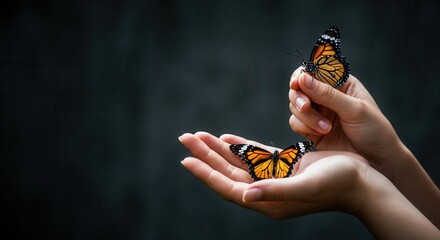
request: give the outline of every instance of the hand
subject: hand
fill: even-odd
[[[408,153],[390,123],[382,113],[369,93],[359,81],[351,75],[346,83],[338,90],[311,77],[299,68],[292,74],[290,85],[291,89],[289,92],[290,108],[292,115],[289,122],[292,129],[303,136],[315,142],[319,150],[330,150],[349,151],[357,153],[369,160],[370,164],[387,175],[387,166],[392,165],[397,153],[403,155]]]
[[[207,133],[200,132],[194,135],[184,134],[179,139],[186,148],[191,152],[194,157],[188,157],[181,163],[192,173],[224,198],[241,206],[255,210],[274,218],[279,219],[297,216],[316,212],[336,209],[347,212],[356,212],[365,199],[353,199],[357,195],[359,183],[363,170],[368,167],[363,158],[356,154],[343,152],[314,152],[305,154],[295,166],[295,170],[292,177],[280,179],[272,179],[253,182],[247,171],[247,166],[229,150],[230,143],[248,143],[268,149],[271,148],[233,135],[227,135],[217,138]]]
[[[440,231],[401,194],[388,179],[367,165],[365,159],[356,154],[345,152],[318,151],[305,154],[296,166],[292,177],[280,179],[270,179],[253,182],[246,170],[247,166],[229,150],[230,143],[245,143],[265,147],[260,144],[232,135],[227,135],[217,138],[207,133],[200,132],[195,134],[185,134],[178,138],[184,146],[192,153],[194,157],[187,157],[182,162],[183,166],[225,199],[244,207],[255,210],[275,219],[283,219],[322,211],[333,210],[351,213],[359,217],[376,238],[383,239],[440,239]]]
[[[440,192],[437,187],[415,157],[404,145],[400,140],[392,126],[380,110],[369,93],[359,81],[351,75],[346,83],[338,90],[311,77],[310,75],[301,72],[299,67],[292,75],[290,84],[291,90],[289,91],[290,109],[292,113],[290,124],[293,130],[315,142],[318,150],[331,150],[348,151],[359,154],[369,161],[370,165],[387,177],[406,197],[436,225],[440,227]]]

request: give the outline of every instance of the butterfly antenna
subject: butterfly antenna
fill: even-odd
[[[297,53],[301,56],[303,66],[306,67],[304,66],[305,60],[303,56],[299,50],[297,49],[296,48]],[[305,68],[301,69],[301,74],[306,71],[303,69]],[[313,75],[311,75],[312,77],[312,81],[314,79]]]
[[[300,56],[302,61],[304,61],[305,60],[303,56],[299,50],[297,48],[296,50],[297,52]]]
[[[299,56],[290,52],[286,52],[288,51],[284,52],[289,55],[295,56],[296,57],[302,60],[302,61],[305,59],[303,59],[301,54],[300,53],[301,56]],[[297,51],[299,52],[298,49]]]
[[[277,146],[276,148],[273,142],[272,141],[270,142],[272,146],[274,149],[274,151],[278,151],[278,150]]]

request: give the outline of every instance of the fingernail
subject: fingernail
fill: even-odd
[[[313,79],[310,75],[306,74],[304,78],[304,83],[307,88],[312,89],[315,87],[315,83]]]
[[[299,112],[300,111],[301,113],[302,108],[306,102],[306,100],[305,99],[301,97],[297,97],[295,101],[295,105]]]
[[[178,139],[181,143],[182,141],[182,140],[185,135],[189,135],[189,133],[185,133],[181,134],[179,137],[178,135]]]
[[[322,119],[318,121],[318,125],[322,130],[326,131],[326,132],[330,130],[331,126],[331,123],[329,121]]]
[[[261,199],[263,195],[261,190],[259,189],[249,189],[251,190],[247,190],[244,192],[243,199],[244,202],[250,202],[257,201]]]

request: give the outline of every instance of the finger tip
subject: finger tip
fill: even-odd
[[[187,137],[192,136],[192,134],[188,133],[184,133],[177,137],[177,138],[181,143],[183,143]]]
[[[205,131],[200,130],[195,133],[193,134],[196,136],[201,136],[209,134]]]
[[[318,124],[320,131],[321,132],[325,134],[331,131],[332,125],[332,123],[326,119],[322,119],[318,121]]]
[[[289,84],[290,89],[295,90],[299,90],[298,78],[297,77],[293,78],[293,76]]]
[[[294,90],[298,90],[299,88],[298,82],[299,76],[300,78],[302,74],[301,73],[302,69],[303,68],[299,67],[292,73],[291,78],[289,84],[290,88]]]
[[[219,138],[223,140],[226,138],[230,138],[232,135],[233,134],[225,133],[219,136]]]
[[[239,143],[248,141],[244,138],[233,134],[224,134],[220,136],[220,139],[225,142],[228,143]]]
[[[181,165],[185,167],[186,169],[187,167],[187,165],[190,160],[189,161],[189,157],[188,157],[184,158],[184,159],[180,161]]]
[[[190,156],[188,157],[186,157],[182,160],[180,162],[183,167],[190,171],[193,171],[199,167],[200,167],[200,162],[202,162],[198,159]]]
[[[242,199],[245,203],[249,202],[253,202],[261,200],[263,193],[261,189],[256,188],[252,188],[244,191]]]

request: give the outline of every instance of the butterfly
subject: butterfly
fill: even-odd
[[[348,79],[350,71],[349,62],[345,57],[341,55],[341,42],[339,29],[335,26],[333,26],[326,30],[319,38],[312,51],[309,61],[303,60],[302,63],[305,72],[309,72],[315,79],[329,84],[335,88],[342,86]]]
[[[244,144],[231,144],[230,149],[233,153],[242,159],[248,166],[248,171],[254,181],[257,181],[262,179],[281,178],[289,177],[292,173],[293,168],[296,162],[306,153],[314,149],[312,141],[304,141],[303,142],[299,142],[285,149],[280,152],[277,150],[273,153],[261,148],[252,145]]]

